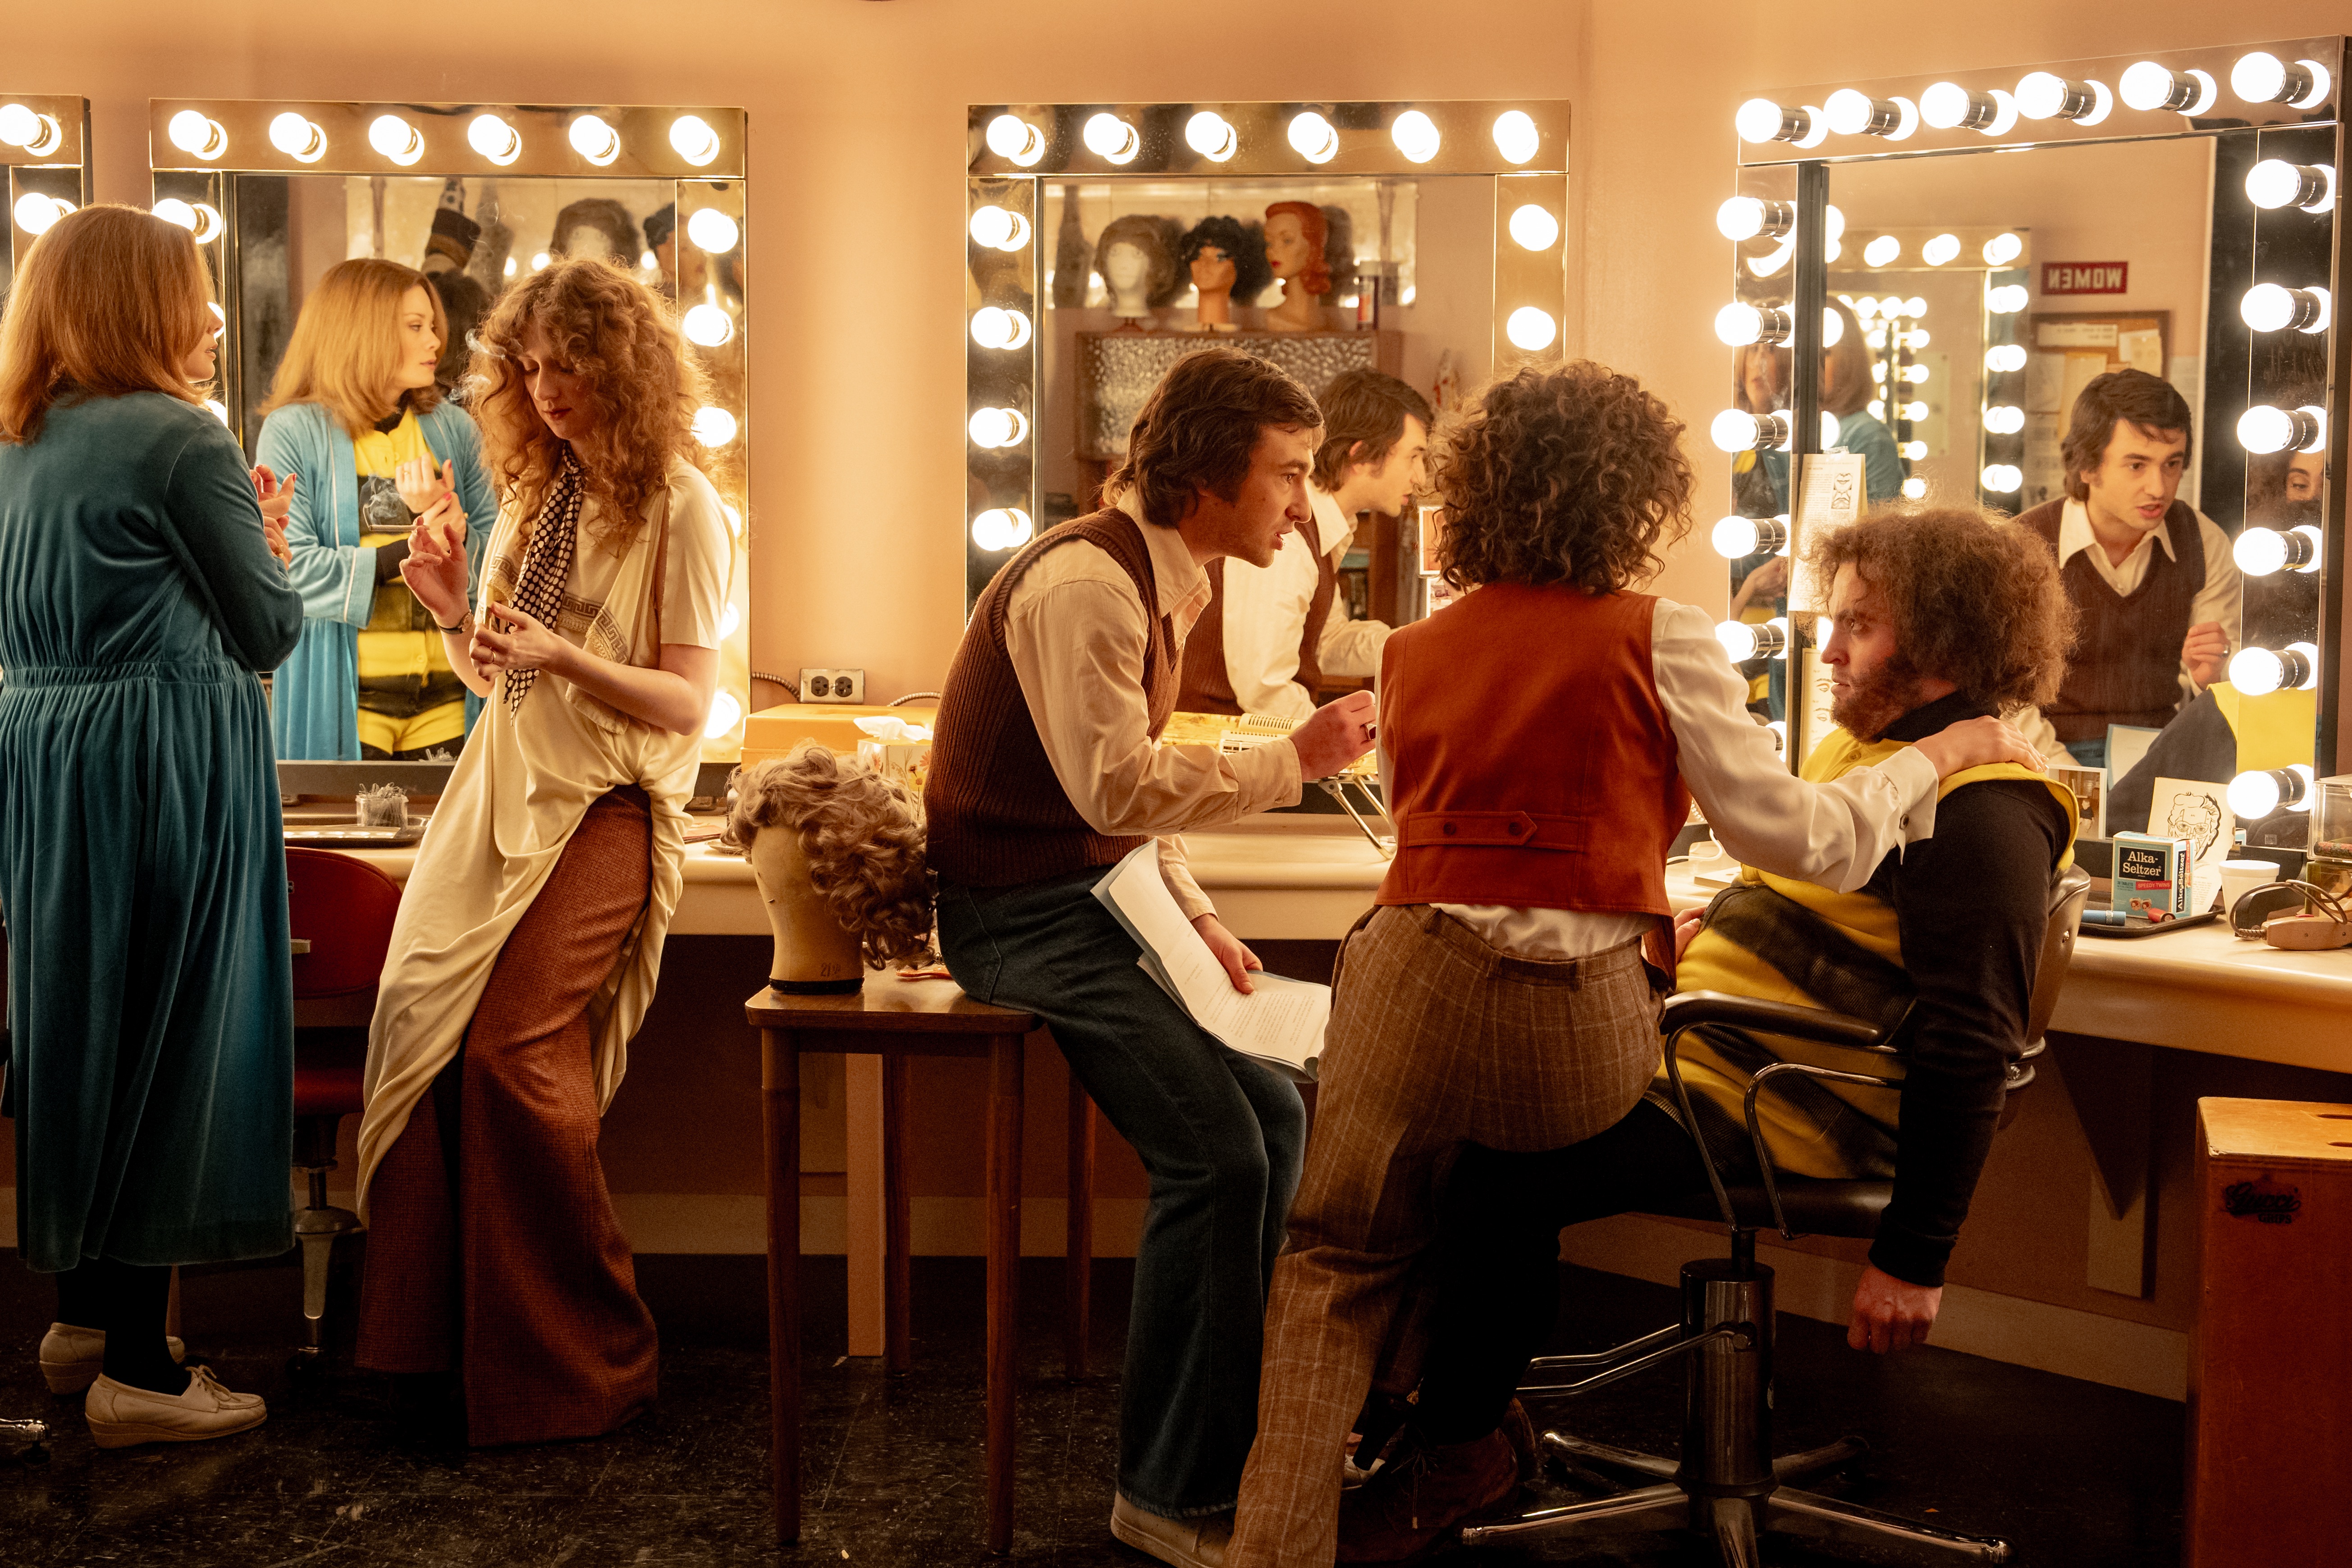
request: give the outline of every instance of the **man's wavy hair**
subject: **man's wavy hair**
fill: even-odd
[[[2044,704],[2057,694],[2076,634],[2077,616],[2064,591],[2053,551],[2040,537],[1995,512],[1911,503],[1885,507],[1811,542],[1805,558],[1823,584],[1832,583],[1840,567],[1853,565],[1892,623],[1898,655],[1916,672],[1953,681],[1966,698],[2001,711]]]
[[[1685,426],[1633,378],[1583,360],[1555,369],[1527,369],[1492,385],[1444,430],[1436,453],[1432,481],[1445,510],[1439,551],[1443,578],[1458,590],[1499,581],[1534,585],[1573,584],[1593,594],[1614,593],[1654,574],[1663,563],[1658,546],[1676,542],[1688,531],[1694,474],[1680,445]]]
[[[1103,492],[1106,505],[1116,504],[1129,489],[1137,491],[1146,521],[1176,528],[1203,488],[1228,502],[1237,500],[1261,433],[1268,426],[1319,430],[1323,418],[1314,397],[1280,366],[1235,349],[1218,347],[1195,351],[1179,359],[1150,395],[1131,426],[1127,455],[1107,479]]]
[[[763,828],[794,832],[811,868],[811,882],[845,930],[857,936],[868,968],[929,956],[935,879],[927,865],[925,820],[919,798],[902,781],[878,773],[859,758],[840,756],[816,742],[807,740],[783,757],[762,762],[740,773],[728,826],[729,837],[748,851]]]
[[[476,330],[466,405],[482,428],[484,462],[503,504],[518,510],[527,531],[556,469],[562,444],[541,418],[517,363],[533,326],[541,331],[553,361],[583,375],[597,418],[594,429],[578,444],[588,490],[604,503],[586,531],[609,551],[624,551],[643,526],[642,508],[665,485],[673,457],[702,467],[691,431],[692,416],[708,397],[705,377],[686,349],[670,306],[652,290],[604,260],[562,259],[516,283]]]

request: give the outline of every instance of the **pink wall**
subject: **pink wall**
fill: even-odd
[[[1583,262],[1567,345],[1645,377],[1700,429],[1719,405],[1722,354],[1708,326],[1728,265],[1710,216],[1732,181],[1731,108],[1749,91],[1830,79],[2276,37],[2343,26],[2343,9],[2326,0],[2250,0],[2223,11],[2189,0],[2153,0],[2128,12],[2015,0],[1907,10],[1892,27],[1884,6],[1811,0],[1761,7],[1722,0],[1636,6],[1575,0],[1486,0],[1448,15],[1399,3],[1344,7],[1291,46],[1263,0],[1198,0],[1181,9],[1044,0],[979,5],[947,0],[713,0],[665,12],[613,1],[473,6],[462,29],[424,26],[394,38],[378,13],[288,0],[222,0],[199,11],[154,0],[107,0],[12,15],[5,87],[90,97],[102,199],[144,200],[145,100],[166,95],[743,104],[752,114],[753,648],[759,668],[861,664],[880,696],[937,686],[960,629],[964,105],[1003,100],[1564,96],[1577,104],[1571,237]],[[1708,604],[1721,595],[1720,574],[1700,542],[1670,566],[1663,590]],[[1713,494],[1722,462],[1698,452]]]

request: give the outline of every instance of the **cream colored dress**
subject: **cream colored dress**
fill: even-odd
[[[544,671],[514,716],[509,715],[501,687],[493,692],[424,837],[398,913],[371,1028],[357,1174],[362,1216],[370,1180],[436,1075],[456,1058],[502,946],[542,888],[591,805],[612,790],[635,784],[651,802],[653,862],[648,903],[588,1008],[600,1111],[609,1105],[626,1068],[626,1047],[655,993],[663,942],[683,884],[685,811],[699,758],[701,735],[664,731],[625,715],[572,684]],[[682,460],[674,460],[667,489],[648,500],[637,538],[616,551],[593,536],[598,501],[586,501],[556,633],[593,653],[645,668],[657,666],[662,642],[717,648],[733,553],[718,495],[705,476]],[[482,595],[486,602],[506,602],[522,555],[521,519],[502,511],[492,535]],[[656,606],[656,542],[667,536]]]

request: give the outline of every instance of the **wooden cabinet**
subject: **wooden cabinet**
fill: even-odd
[[[2204,1098],[2199,1101],[2199,1309],[2190,1354],[2189,1488],[2184,1560],[2189,1568],[2332,1568],[2352,1560],[2352,1105]]]

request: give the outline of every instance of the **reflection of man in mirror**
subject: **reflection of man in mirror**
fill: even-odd
[[[1370,511],[1402,517],[1428,482],[1426,455],[1433,416],[1428,402],[1410,384],[1376,370],[1358,369],[1336,376],[1319,398],[1325,420],[1307,488],[1312,518],[1265,568],[1233,558],[1207,567],[1213,595],[1187,642],[1178,707],[1184,711],[1268,713],[1300,721],[1314,711],[1324,679],[1362,679],[1377,673],[1390,627],[1377,620],[1332,619],[1339,563],[1352,541],[1358,516]]]
[[[2066,496],[2026,511],[2018,521],[2050,542],[2081,622],[2080,637],[2059,694],[2043,712],[2057,739],[2084,766],[2105,766],[2107,730],[2111,723],[2160,729],[2202,689],[2221,681],[2242,607],[2242,580],[2227,538],[2211,521],[2176,497],[2190,447],[2191,416],[2186,402],[2168,383],[2136,369],[2102,374],[2085,385],[2074,404],[2062,447]]]
[[[586,197],[570,203],[557,214],[550,248],[553,254],[566,258],[606,260],[629,271],[636,270],[638,224],[620,202],[607,197]]]

